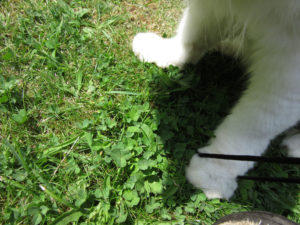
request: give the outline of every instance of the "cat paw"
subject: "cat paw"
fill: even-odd
[[[192,158],[186,170],[186,176],[189,182],[193,184],[197,188],[201,189],[209,199],[218,198],[226,199],[230,199],[234,193],[237,187],[236,176],[232,175],[228,169],[223,165],[218,162],[218,160],[200,158],[196,153]]]
[[[179,43],[173,38],[165,39],[153,33],[138,33],[134,38],[132,44],[132,48],[134,53],[140,60],[145,62],[154,63],[158,66],[164,68],[168,67],[171,65],[176,66],[180,68],[185,64],[184,55],[183,49],[181,48]]]
[[[286,137],[282,143],[282,145],[287,147],[288,149],[288,155],[291,157],[300,157],[300,134],[294,134],[294,135]]]

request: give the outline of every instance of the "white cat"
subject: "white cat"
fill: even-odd
[[[215,132],[215,137],[210,142],[209,146],[198,150],[198,152],[240,155],[261,155],[267,147],[271,139],[297,123],[300,119],[300,0],[190,0],[181,20],[176,34],[173,38],[165,39],[153,33],[138,33],[133,40],[133,51],[142,61],[155,63],[162,68],[171,65],[182,67],[188,63],[197,63],[205,53],[224,41],[233,40],[242,37],[243,45],[242,51],[251,76],[248,88],[230,114],[218,128]],[[192,158],[186,172],[188,180],[195,186],[202,189],[209,198],[230,198],[237,187],[236,177],[244,174],[253,166],[252,162],[229,161],[214,159],[204,159],[195,154]],[[286,139],[284,143],[289,147],[291,156],[300,156],[300,134]]]

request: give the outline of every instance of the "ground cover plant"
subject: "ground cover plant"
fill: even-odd
[[[226,214],[248,210],[267,210],[283,215],[299,223],[300,207],[299,186],[295,185],[241,181],[237,192],[231,201],[207,200],[204,194],[187,183],[184,174],[185,166],[196,149],[206,144],[214,129],[227,114],[246,84],[244,72],[239,62],[217,53],[208,54],[199,64],[181,71],[173,67],[164,70],[137,60],[130,49],[130,43],[134,34],[140,31],[152,30],[167,36],[172,34],[183,6],[181,0],[127,0],[48,1],[28,0],[1,0],[0,6],[0,224],[200,224],[209,225]],[[299,168],[292,166],[262,165],[257,166],[250,174],[270,176],[300,176]],[[284,149],[280,149],[276,139],[269,149],[273,154],[284,155]]]

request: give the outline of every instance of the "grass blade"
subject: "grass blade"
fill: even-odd
[[[54,147],[49,148],[44,151],[43,150],[43,154],[41,158],[42,159],[44,159],[50,156],[52,156],[60,152],[60,150],[74,143],[77,139],[82,137],[84,134],[84,132],[83,132],[78,135],[59,145]]]
[[[127,95],[131,95],[135,96],[142,95],[139,93],[132,92],[126,91],[109,91],[105,93],[110,94],[116,94]]]
[[[22,153],[19,148],[15,149],[13,145],[12,145],[6,140],[4,140],[4,144],[10,151],[15,157],[26,171],[29,173],[30,173],[29,167],[28,166],[24,158]]]
[[[43,192],[44,191],[47,194],[53,199],[60,203],[73,209],[78,209],[76,210],[80,209],[66,200],[62,198],[57,195],[52,191],[48,188],[41,184],[39,186]]]
[[[53,221],[50,225],[63,225],[68,224],[72,222],[77,222],[79,219],[83,214],[83,213],[77,210],[72,210],[67,212],[66,212],[61,215]]]

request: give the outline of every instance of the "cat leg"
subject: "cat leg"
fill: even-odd
[[[249,87],[231,113],[217,129],[215,132],[215,138],[212,139],[209,146],[198,150],[199,152],[217,154],[248,155],[260,156],[268,146],[270,140],[285,130],[296,124],[299,119],[300,111],[300,91],[299,87],[300,79],[299,75],[300,67],[297,61],[299,55],[290,55],[287,51],[286,56],[283,52],[276,57],[272,53],[253,59],[255,62],[250,69],[253,73]],[[200,158],[196,153],[192,158],[186,171],[187,179],[196,187],[202,189],[208,198],[224,198],[229,199],[233,194],[237,187],[236,176],[244,175],[249,169],[253,167],[253,162],[245,162],[229,160],[224,160]],[[299,143],[297,139],[293,139],[294,143]]]
[[[288,149],[288,156],[293,157],[300,157],[300,133],[296,134],[286,137],[283,142],[282,145],[287,147]]]
[[[139,33],[134,37],[132,45],[133,51],[138,58],[143,61],[146,62],[154,63],[160,67],[167,67],[171,65],[181,68],[188,63],[196,64],[205,53],[206,52],[213,47],[221,40],[222,34],[218,25],[218,21],[224,21],[224,18],[220,19],[222,12],[218,12],[218,15],[212,12],[213,8],[213,4],[206,4],[210,1],[196,0],[198,1],[191,1],[190,6],[185,10],[176,34],[173,38],[163,38],[154,33]]]
[[[134,38],[132,45],[133,50],[135,54],[140,60],[145,62],[154,63],[158,66],[164,68],[168,67],[171,65],[176,66],[182,68],[186,61],[186,56],[185,49],[180,45],[179,41],[175,38],[165,39],[154,33],[138,33]]]

